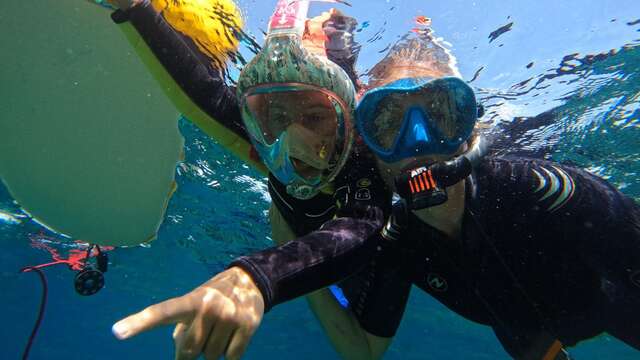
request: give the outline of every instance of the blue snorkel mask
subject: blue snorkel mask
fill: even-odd
[[[394,179],[396,191],[406,203],[409,209],[417,210],[439,205],[448,200],[446,188],[459,182],[471,173],[473,165],[479,161],[485,151],[485,145],[480,135],[471,139],[477,119],[483,115],[483,108],[477,104],[473,90],[462,80],[454,77],[438,78],[408,78],[399,80],[369,91],[362,98],[356,110],[356,125],[362,137],[371,150],[384,162],[391,163],[406,159],[430,155],[452,155],[452,160],[421,165],[397,175]],[[454,156],[465,142],[469,142],[467,149],[462,155]]]
[[[360,101],[356,110],[356,126],[369,148],[383,161],[389,163],[416,156],[436,154],[454,154],[471,135],[479,114],[479,110],[473,90],[461,79],[453,77],[437,78],[405,78],[374,89],[367,92]]]

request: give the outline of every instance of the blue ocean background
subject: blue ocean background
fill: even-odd
[[[448,42],[464,78],[470,82],[488,111],[483,119],[497,154],[515,153],[573,163],[609,180],[629,196],[640,201],[640,3],[636,0],[609,2],[587,1],[472,1],[360,0],[339,8],[359,19],[357,39],[363,47],[356,68],[362,74],[384,55],[389,46],[415,26],[415,16],[431,17],[436,35]],[[87,359],[140,358],[169,359],[173,357],[172,328],[160,328],[124,342],[116,340],[109,329],[115,321],[146,306],[189,291],[223,269],[234,257],[272,245],[266,213],[270,202],[264,178],[228,153],[187,120],[179,119],[179,128],[185,138],[185,160],[175,169],[178,189],[172,198],[157,239],[149,246],[112,250],[105,288],[92,297],[79,297],[72,288],[74,273],[63,266],[46,269],[49,291],[45,317],[31,354],[31,359]],[[42,289],[36,274],[19,274],[20,267],[52,261],[49,253],[30,247],[31,240],[43,241],[66,254],[73,246],[62,236],[48,230],[26,216],[0,184],[0,310],[6,331],[0,339],[3,359],[19,358],[36,318]],[[398,333],[385,359],[508,359],[490,329],[467,321],[444,307],[415,288]],[[246,359],[333,359],[337,356],[302,298],[272,309],[265,317],[246,354]],[[606,334],[569,350],[576,359],[640,359],[640,353]],[[247,32],[260,42],[275,1],[238,1],[246,16]],[[312,16],[329,7],[324,4],[312,6]],[[250,49],[241,50],[247,59],[251,57]]]

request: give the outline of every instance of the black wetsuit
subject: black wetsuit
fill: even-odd
[[[327,234],[313,233],[300,239],[310,245],[290,244],[239,259],[233,264],[244,267],[269,285],[270,300],[276,303],[327,284],[326,279],[339,280],[349,273],[356,273],[342,284],[353,311],[366,331],[379,336],[393,336],[399,323],[412,284],[416,285],[457,313],[473,321],[491,326],[507,351],[514,357],[525,358],[538,340],[545,337],[559,339],[566,347],[606,331],[640,350],[640,207],[603,180],[582,170],[545,161],[520,158],[486,158],[466,181],[465,211],[460,239],[452,239],[410,214],[406,219],[406,228],[399,240],[385,240],[362,231],[367,239],[344,237],[339,218],[324,225]]]

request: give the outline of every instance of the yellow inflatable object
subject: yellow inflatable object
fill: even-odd
[[[175,187],[174,172],[183,150],[183,140],[177,129],[178,110],[193,120],[222,144],[245,159],[250,159],[248,144],[195,107],[160,67],[146,68],[153,61],[148,57],[143,64],[103,9],[85,1],[61,1],[49,4],[47,11],[30,11],[43,4],[35,0],[1,2],[3,29],[7,34],[0,42],[4,55],[0,76],[3,80],[0,89],[0,176],[12,195],[27,212],[46,225],[73,238],[101,245],[129,246],[152,240],[156,235],[170,197]],[[223,63],[228,50],[236,47],[234,36],[221,42],[193,40],[214,62]],[[208,4],[220,4],[225,14],[237,14],[227,1],[190,1],[190,10]],[[171,20],[174,15],[171,10],[176,1],[154,1],[153,5]],[[171,24],[178,29],[193,22],[196,17],[176,16]],[[141,54],[150,52],[142,40],[127,36]],[[209,28],[220,25],[206,19]],[[122,28],[131,33],[130,24],[124,24]]]
[[[194,41],[200,51],[215,62],[214,67],[221,69],[225,67],[228,53],[237,51],[238,42],[233,29],[242,29],[243,25],[239,10],[231,0],[152,0],[151,4],[156,11],[161,14],[174,29],[186,35]]]

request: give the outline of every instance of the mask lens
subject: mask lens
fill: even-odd
[[[321,178],[327,170],[331,169],[342,146],[343,137],[341,133],[345,127],[340,124],[345,121],[343,117],[344,112],[339,102],[331,95],[320,90],[307,90],[291,89],[275,91],[267,88],[246,97],[243,112],[243,120],[248,131],[257,143],[266,147],[256,147],[266,163],[276,167],[285,165],[276,159],[289,159],[295,173],[299,177],[309,181]],[[282,142],[277,146],[273,145],[278,141]],[[279,169],[271,169],[275,174]]]
[[[444,142],[460,145],[468,138],[476,122],[477,114],[475,97],[472,90],[465,84],[458,80],[456,82],[444,81],[434,81],[428,84],[417,93],[420,106],[423,108],[428,115],[433,127],[438,131],[441,138]]]
[[[324,93],[316,91],[282,91],[284,92],[262,93],[247,96],[246,106],[251,118],[245,120],[248,129],[255,138],[266,145],[272,144],[293,124],[303,128],[319,137],[336,137],[338,116],[336,109],[337,103]]]
[[[375,117],[372,122],[367,122],[368,126],[367,133],[371,135],[377,146],[386,151],[390,151],[395,143],[400,131],[403,121],[405,109],[401,101],[403,96],[399,94],[391,94],[381,100],[376,108]]]
[[[245,119],[245,123],[250,134],[257,140],[264,145],[272,145],[292,122],[292,114],[288,113],[286,105],[279,97],[272,94],[257,94],[248,96],[246,101],[246,105],[250,115],[249,119]]]
[[[469,137],[477,119],[476,100],[472,89],[458,78],[444,78],[430,81],[419,87],[405,90],[395,90],[373,95],[380,97],[372,101],[376,103],[373,114],[373,122],[365,119],[360,123],[364,125],[363,133],[375,145],[385,152],[393,151],[399,136],[409,136],[407,132],[401,133],[405,121],[416,118],[409,115],[419,109],[424,113],[424,128],[428,134],[416,140],[430,142],[435,153],[446,153],[453,147],[459,146]]]

